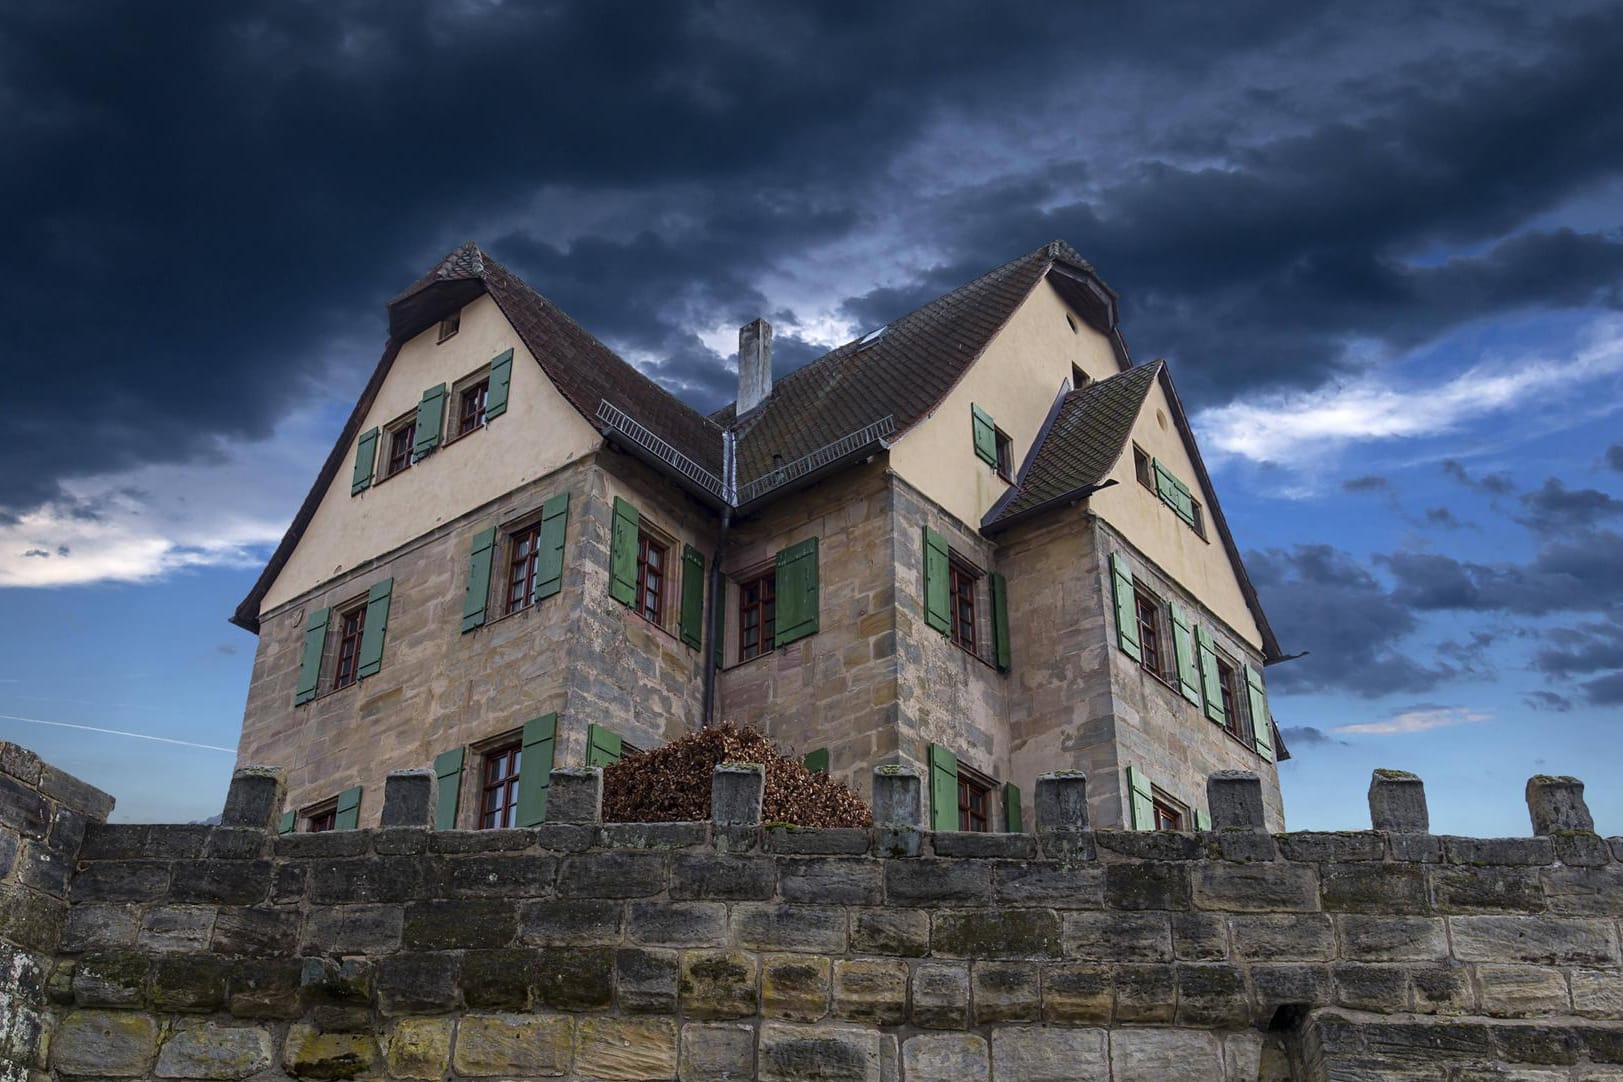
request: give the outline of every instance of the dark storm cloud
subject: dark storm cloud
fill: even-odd
[[[1344,16],[1294,4],[1086,7],[1077,5],[549,6],[358,2],[254,7],[197,2],[157,5],[12,4],[0,13],[0,129],[12,167],[0,172],[0,198],[16,209],[0,266],[14,320],[6,344],[13,429],[0,462],[0,507],[27,507],[54,496],[63,477],[216,453],[220,442],[262,438],[296,405],[357,390],[383,339],[381,303],[453,243],[474,236],[593,331],[703,409],[731,397],[731,361],[698,338],[784,303],[767,289],[814,247],[855,239],[940,255],[902,280],[860,260],[839,269],[846,318],[870,327],[1057,235],[1074,241],[1124,295],[1125,330],[1141,355],[1187,355],[1185,396],[1198,405],[1263,386],[1312,384],[1343,365],[1346,341],[1363,338],[1403,347],[1491,311],[1617,304],[1623,244],[1541,218],[1623,167],[1623,112],[1594,106],[1623,96],[1623,12],[1482,10],[1468,29],[1401,5]],[[1286,86],[1263,83],[1277,61],[1377,24],[1380,38],[1427,42],[1387,69],[1349,55]],[[1070,103],[1112,101],[1143,85],[1159,94],[1132,136],[1071,149]],[[1016,116],[1040,133],[1004,151],[951,140],[958,121],[1012,133]],[[778,342],[781,373],[809,359],[817,348],[786,334]],[[1219,73],[1236,67],[1259,73],[1254,86]],[[995,180],[968,171],[999,161]]]
[[[1349,492],[1364,492],[1387,491],[1392,487],[1389,479],[1379,475],[1366,475],[1349,479],[1342,483],[1342,488]]]
[[[1515,485],[1508,473],[1500,471],[1476,477],[1471,476],[1462,463],[1452,459],[1444,459],[1441,463],[1441,468],[1446,475],[1463,486],[1491,495],[1507,495],[1515,491]]]
[[[1609,467],[1623,473],[1623,442],[1619,442],[1608,447],[1605,453],[1605,458]]]
[[[1310,726],[1282,727],[1280,731],[1288,746],[1295,751],[1307,747],[1329,745],[1346,745],[1345,741],[1337,740],[1318,728]]]
[[[1524,563],[1474,563],[1439,554],[1399,552],[1376,557],[1396,579],[1395,598],[1404,605],[1419,610],[1499,611],[1512,614],[1537,616],[1563,612],[1595,612],[1623,601],[1623,534],[1600,529],[1576,532],[1546,540],[1532,559]]]
[[[1548,478],[1540,488],[1523,494],[1519,498],[1529,514],[1518,520],[1535,530],[1557,532],[1593,526],[1602,520],[1623,514],[1623,501],[1595,489],[1568,489],[1558,478]]]
[[[1433,507],[1425,509],[1424,515],[1426,524],[1450,530],[1460,529],[1464,524],[1446,507]]]
[[[1557,693],[1545,690],[1539,690],[1530,693],[1524,697],[1524,701],[1532,708],[1554,712],[1570,712],[1575,704],[1568,698]]]
[[[1566,677],[1623,669],[1623,614],[1608,622],[1590,622],[1570,628],[1549,629],[1542,637],[1547,644],[1536,651],[1533,658],[1534,668],[1553,677]]]

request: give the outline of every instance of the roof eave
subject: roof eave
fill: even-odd
[[[1054,510],[1081,503],[1095,493],[1118,483],[1115,479],[1108,479],[1100,483],[1082,486],[1000,519],[983,525],[980,532],[989,537],[1002,533],[1014,526]]]

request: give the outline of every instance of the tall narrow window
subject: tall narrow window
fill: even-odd
[[[739,620],[740,637],[739,644],[739,661],[748,660],[772,649],[775,631],[775,571],[740,585]]]
[[[465,435],[483,426],[486,419],[485,415],[489,386],[488,378],[460,390],[458,404],[458,436]]]
[[[507,612],[515,612],[530,606],[534,597],[538,547],[541,526],[538,522],[527,527],[521,528],[510,535],[510,560],[508,580]]]
[[[458,333],[460,325],[460,311],[446,317],[440,321],[437,342],[443,342]]]
[[[339,647],[333,685],[334,689],[346,687],[354,683],[357,677],[359,653],[363,635],[367,605],[363,602],[341,614]]]
[[[1151,460],[1147,453],[1135,445],[1133,448],[1135,475],[1140,484],[1152,491],[1157,491]]]
[[[1135,579],[1134,586],[1134,597],[1141,654],[1140,659],[1141,668],[1165,680],[1169,675],[1167,643],[1162,630],[1163,615],[1161,602]]]
[[[415,415],[389,430],[389,455],[385,477],[392,476],[410,467],[416,429]]]
[[[481,798],[481,812],[480,825],[482,829],[504,828],[516,825],[521,748],[518,742],[490,751],[484,756]]]
[[[643,531],[639,536],[636,607],[638,612],[651,623],[662,627],[663,607],[663,591],[665,582],[668,551],[664,545]]]
[[[1230,734],[1248,744],[1252,742],[1251,724],[1248,715],[1248,704],[1244,686],[1237,666],[1218,653],[1216,663],[1220,696],[1224,710],[1224,726]]]
[[[955,560],[949,560],[949,595],[952,621],[950,635],[952,641],[972,653],[977,651],[977,638],[975,595],[978,575],[967,567]]]
[[[1011,438],[999,428],[995,432],[997,462],[996,469],[999,477],[1007,482],[1014,483],[1014,474],[1012,444]]]
[[[991,829],[989,813],[990,788],[960,770],[958,780],[959,828],[964,831],[987,832]]]

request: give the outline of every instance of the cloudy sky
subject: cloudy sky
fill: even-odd
[[[1258,588],[1287,649],[1310,655],[1270,670],[1274,707],[1297,758],[1282,769],[1293,827],[1359,827],[1371,767],[1408,767],[1426,777],[1437,830],[1525,834],[1522,782],[1537,771],[1586,776],[1601,830],[1622,834],[1623,583],[1623,109],[1623,5],[1152,4],[508,4],[493,2],[71,5],[23,0],[0,7],[0,274],[10,318],[0,348],[8,388],[0,486],[0,738],[20,741],[120,796],[120,818],[202,818],[220,807],[255,640],[224,622],[285,527],[382,348],[385,300],[461,240],[475,239],[636,364],[702,409],[731,399],[734,328],[761,313],[776,323],[780,372],[1054,237],[1072,242],[1121,293],[1124,330],[1138,360],[1169,359]]]

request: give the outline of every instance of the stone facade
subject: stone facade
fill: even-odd
[[[1480,1078],[1610,1082],[1623,1073],[1620,840],[1586,831],[1581,783],[1539,778],[1528,784],[1533,820],[1554,834],[1487,840],[1389,832],[1268,834],[1257,778],[1232,773],[1211,779],[1214,833],[1085,830],[1085,779],[1051,775],[1035,786],[1036,832],[995,836],[922,832],[917,777],[896,769],[875,774],[876,797],[888,816],[870,830],[809,830],[718,822],[627,827],[563,821],[524,831],[434,831],[418,825],[275,838],[270,832],[284,794],[275,774],[239,774],[220,827],[103,825],[108,801],[0,744],[0,847],[52,846],[45,818],[66,810],[87,824],[82,842],[58,835],[77,858],[67,901],[5,869],[4,948],[30,975],[5,986],[3,1078],[557,1078],[587,1080],[1154,1080],[1158,1082],[1335,1082]],[[426,820],[431,777],[390,778],[388,821]],[[42,922],[16,921],[17,900],[37,892],[56,915]],[[593,771],[559,775],[560,792],[593,793]],[[726,804],[738,809],[750,773],[734,771]]]

